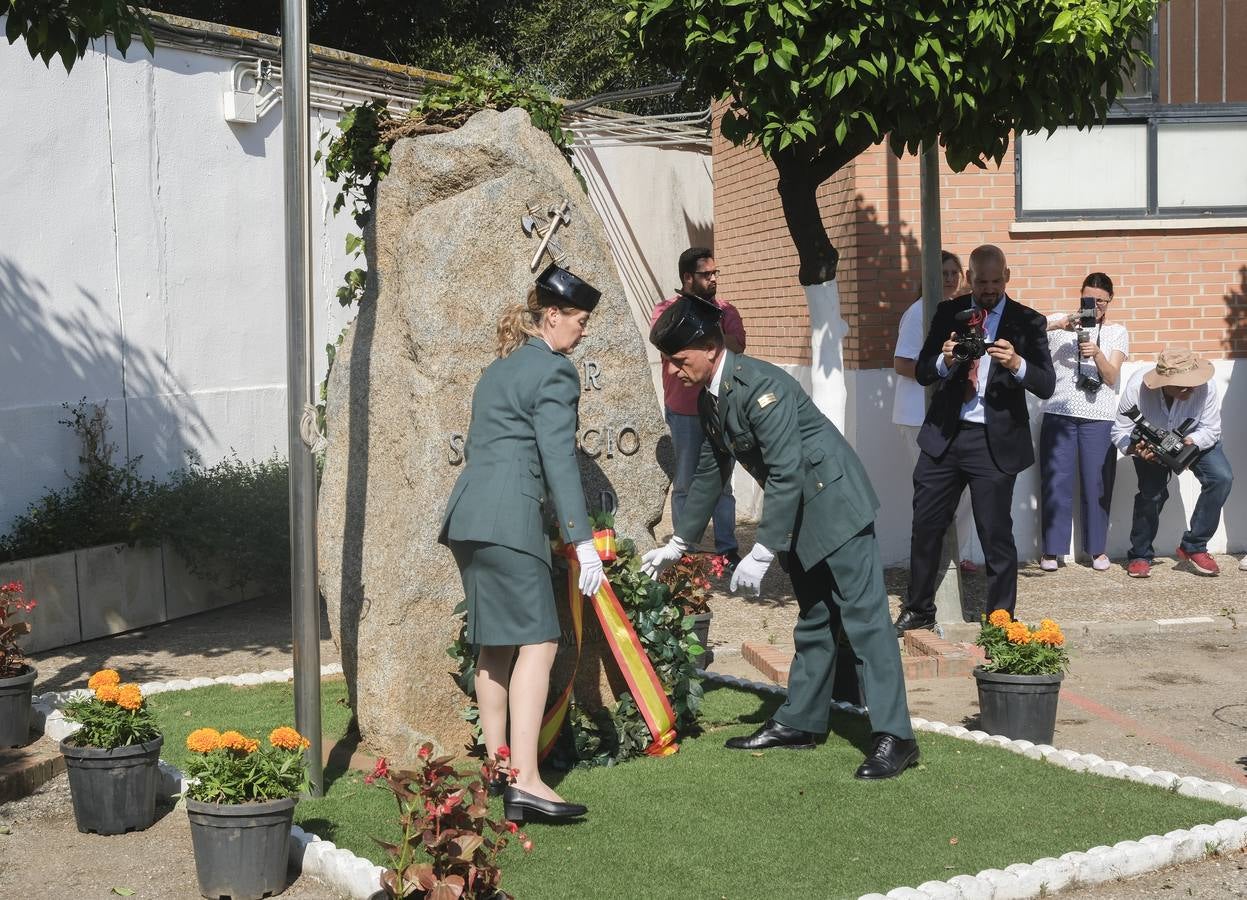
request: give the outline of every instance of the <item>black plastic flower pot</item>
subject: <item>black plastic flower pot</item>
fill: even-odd
[[[31,710],[33,686],[38,674],[34,666],[27,665],[26,670],[20,674],[6,678],[0,678],[0,749],[4,749],[25,746],[29,741]]]
[[[66,762],[76,823],[80,832],[108,835],[144,830],[155,822],[155,805],[159,774],[159,753],[164,739],[160,736],[145,743],[109,749],[75,745],[72,734],[60,742],[60,750]]]
[[[220,804],[187,799],[186,804],[190,823],[199,888],[202,895],[213,900],[260,900],[280,893],[285,889],[291,827],[297,797],[270,801],[235,804]]]
[[[974,670],[979,696],[981,729],[989,734],[1002,735],[1014,740],[1027,740],[1037,744],[1049,744],[1053,742],[1060,686],[1064,674],[1046,675],[1012,675],[987,671],[979,667]]]

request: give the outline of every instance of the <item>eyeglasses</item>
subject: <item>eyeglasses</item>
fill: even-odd
[[[696,271],[692,273],[694,276],[707,277],[717,277],[720,273],[719,269],[710,270]]]
[[[1081,297],[1081,301],[1084,305],[1090,302],[1093,302],[1098,305],[1107,305],[1112,302],[1112,298]]]

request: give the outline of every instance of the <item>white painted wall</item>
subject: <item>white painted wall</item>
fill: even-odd
[[[154,59],[134,44],[124,60],[108,40],[100,40],[70,74],[30,59],[23,45],[0,42],[0,85],[12,122],[0,131],[0,331],[5,337],[0,370],[0,531],[48,488],[61,488],[78,465],[76,438],[58,421],[62,403],[105,402],[121,454],[141,455],[143,473],[162,477],[185,462],[185,451],[195,449],[209,464],[235,451],[243,460],[287,453],[281,102],[256,124],[227,124],[220,100],[238,56],[158,46]],[[593,204],[605,220],[626,292],[639,320],[677,283],[676,259],[685,246],[710,239],[713,206],[709,154],[688,149],[624,146],[578,152]],[[348,215],[332,217],[333,184],[314,178],[315,344],[319,378],[326,364],[323,349],[351,318],[334,296],[345,271],[364,262],[345,258],[343,237],[354,227]],[[334,126],[337,114],[313,109],[313,135]]]
[[[0,329],[6,337],[0,371],[0,529],[47,487],[60,487],[77,464],[78,447],[70,431],[57,423],[63,402],[107,402],[114,438],[122,452],[143,456],[142,471],[159,476],[183,464],[186,449],[198,449],[210,463],[234,450],[244,459],[286,452],[281,106],[255,125],[226,124],[220,104],[233,59],[158,46],[154,60],[137,43],[123,60],[109,41],[97,41],[71,73],[30,60],[22,45],[0,45],[0,78],[8,111],[20,112],[0,134],[0,191],[6,215],[0,216]],[[345,317],[333,294],[346,267],[342,243],[349,220],[329,216],[332,186],[321,178],[316,228],[316,347],[337,336]],[[333,114],[313,115],[317,133],[333,123]]]
[[[865,465],[882,504],[876,526],[885,565],[905,564],[908,560],[912,515],[912,468],[897,427],[890,422],[896,374],[888,370],[847,371],[848,403],[846,434]],[[1247,406],[1247,360],[1216,360],[1216,380],[1223,396],[1223,447],[1234,471],[1247,481],[1247,423],[1241,413]],[[1039,469],[1038,463],[1017,476],[1013,506],[1014,532],[1020,560],[1037,560],[1040,554]],[[1199,483],[1190,471],[1182,474],[1163,511],[1154,547],[1158,555],[1172,555],[1180,540],[1199,493]],[[1107,551],[1113,559],[1124,559],[1127,551],[1136,478],[1132,461],[1118,454]],[[1224,506],[1222,524],[1210,544],[1210,551],[1239,553],[1247,548],[1247,499],[1240,483]],[[761,513],[760,497],[752,479],[738,469],[733,480],[740,515],[754,519]],[[1031,396],[1029,406],[1036,449],[1042,415],[1040,402]],[[809,367],[783,366],[809,391]],[[1129,361],[1123,366],[1122,383],[1141,368],[1150,368],[1153,362]],[[1072,547],[1081,548],[1081,531],[1076,518]]]
[[[655,305],[679,288],[678,257],[689,246],[713,246],[713,178],[711,153],[678,147],[616,146],[576,148],[575,160],[587,183],[589,199],[603,221],[626,296],[648,351],[657,398],[662,399],[659,353],[647,342],[650,316]]]

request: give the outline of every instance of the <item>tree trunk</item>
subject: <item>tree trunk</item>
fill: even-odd
[[[777,185],[787,225],[799,258],[798,280],[805,287],[835,280],[839,255],[828,237],[817,201],[817,189],[871,144],[873,138],[850,135],[842,146],[824,151],[812,159],[800,144],[776,153],[773,158],[779,177]]]

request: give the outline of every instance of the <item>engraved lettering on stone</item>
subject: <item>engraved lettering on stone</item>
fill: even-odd
[[[589,449],[590,434],[597,435],[600,439],[601,433],[599,429],[591,427],[583,430],[580,441],[580,448],[585,454],[591,458],[596,458],[601,454],[602,450],[600,443],[593,449]]]
[[[616,446],[620,453],[625,456],[632,456],[638,452],[641,444],[639,435],[635,428],[631,426],[624,426],[619,431],[616,440]]]
[[[585,391],[596,390],[603,390],[599,382],[602,375],[602,370],[600,365],[596,361],[586,360],[584,364],[585,374]]]
[[[463,463],[465,457],[464,454],[465,436],[461,433],[452,433],[449,438],[448,462],[453,466],[457,466]]]

